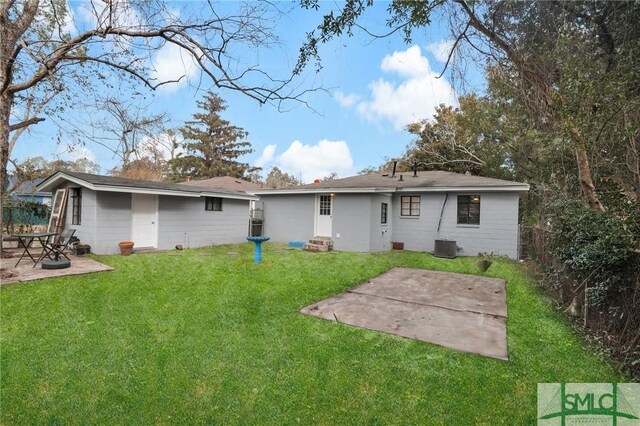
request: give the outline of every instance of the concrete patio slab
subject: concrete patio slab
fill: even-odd
[[[69,268],[48,270],[42,269],[39,263],[34,269],[33,264],[30,260],[22,260],[16,268],[15,264],[20,256],[17,257],[0,259],[0,268],[1,272],[0,285],[14,284],[16,283],[64,276],[85,274],[97,272],[114,270],[115,269],[87,257],[70,255],[71,265]]]
[[[394,268],[389,271],[372,279],[366,283],[349,290],[350,292],[380,296],[396,300],[457,310],[482,313],[506,317],[507,313],[505,285],[505,280],[455,273],[404,268]]]
[[[302,313],[355,326],[436,344],[458,350],[504,360],[508,359],[506,332],[506,297],[504,280],[460,274],[403,268],[394,268],[362,285],[301,309]]]

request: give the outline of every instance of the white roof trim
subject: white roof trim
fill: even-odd
[[[255,191],[255,194],[259,196],[262,195],[295,194],[335,193],[384,193],[395,192],[395,188],[305,188],[303,189],[264,190]]]
[[[303,194],[326,193],[380,193],[411,192],[524,192],[529,191],[529,185],[513,185],[509,186],[457,186],[423,187],[389,188],[314,188],[295,189],[273,190],[264,190],[256,191],[256,195],[280,195]]]
[[[511,185],[509,186],[462,186],[458,187],[454,186],[426,187],[404,188],[396,188],[396,192],[524,192],[529,191],[529,185]]]
[[[259,200],[259,197],[248,193],[246,195],[238,194],[233,194],[216,192],[208,191],[202,191],[199,196],[214,197],[225,198],[230,199],[251,200],[255,200],[255,201]]]
[[[232,199],[249,200],[258,200],[258,197],[249,194],[245,195],[241,194],[232,194],[219,192],[209,191],[192,192],[186,191],[145,188],[131,186],[97,185],[69,175],[63,172],[58,172],[52,179],[43,181],[37,187],[38,190],[52,189],[59,184],[61,180],[66,180],[77,184],[89,189],[96,191],[111,192],[130,193],[145,194],[164,195],[195,198],[206,196]]]

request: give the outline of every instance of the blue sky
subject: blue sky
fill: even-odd
[[[451,42],[444,20],[435,16],[433,25],[415,33],[412,44],[405,44],[400,34],[381,39],[374,39],[360,32],[353,37],[341,37],[320,48],[323,69],[316,74],[312,63],[300,80],[303,88],[322,86],[328,90],[308,94],[305,99],[314,110],[298,104],[289,104],[287,112],[279,112],[270,105],[261,106],[239,93],[216,91],[227,102],[229,108],[222,116],[250,133],[248,138],[255,151],[242,160],[269,170],[273,165],[308,182],[335,172],[342,176],[353,174],[365,167],[379,165],[385,157],[393,157],[402,153],[411,138],[403,128],[407,123],[432,116],[434,107],[440,103],[455,104],[458,93],[452,85],[450,73],[437,80]],[[167,112],[172,126],[178,127],[197,110],[196,102],[210,85],[206,79],[198,92],[199,75],[193,67],[185,68],[177,50],[164,50],[153,59],[157,74],[169,76],[186,73],[188,78],[178,84],[158,90],[147,102],[149,113]],[[311,31],[321,20],[323,12],[336,5],[332,2],[322,2],[320,12],[302,10],[296,7],[279,21],[275,28],[281,44],[277,47],[251,52],[249,56],[273,74],[286,77],[294,65],[306,32]],[[23,136],[11,155],[20,160],[31,156],[70,159],[86,156],[99,164],[103,173],[118,164],[112,153],[91,142],[81,146],[72,146],[64,136],[57,142],[57,130],[50,119]],[[360,22],[370,30],[380,33],[387,31],[385,25],[387,2],[377,2]],[[467,89],[482,90],[484,83],[482,73],[475,67],[469,76]],[[71,2],[76,27],[82,25],[82,2]],[[71,106],[67,110],[70,118],[82,121],[83,113]],[[235,7],[237,3],[227,2],[221,7]],[[283,8],[291,7],[292,3],[281,2]]]

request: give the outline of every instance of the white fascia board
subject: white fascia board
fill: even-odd
[[[136,193],[137,194],[164,195],[195,198],[200,197],[200,193],[196,192],[187,192],[167,190],[153,189],[134,187],[116,186],[104,185],[92,185],[95,191],[106,192]]]
[[[257,196],[250,194],[242,195],[244,194],[233,194],[214,192],[208,191],[204,191],[199,194],[200,196],[211,197],[226,198],[231,199],[235,199],[251,201],[251,200],[255,201],[259,200],[259,196]]]
[[[62,172],[58,172],[58,174],[52,176],[51,178],[44,181],[35,187],[39,191],[46,191],[51,192],[53,188],[57,186],[63,182],[60,181],[69,181],[90,189],[94,189],[93,185],[83,180],[75,178],[66,174]]]
[[[529,185],[515,185],[513,186],[472,186],[450,187],[424,187],[402,188],[397,188],[396,192],[402,192],[406,193],[411,192],[525,192],[529,191]]]
[[[256,191],[256,195],[283,195],[302,194],[325,193],[369,193],[420,192],[525,192],[529,191],[529,185],[515,185],[511,186],[492,186],[440,187],[416,187],[394,188],[324,188],[302,189],[276,190]]]
[[[304,189],[276,190],[256,191],[256,195],[280,195],[303,194],[315,194],[320,193],[324,194],[331,193],[388,193],[395,192],[396,188],[314,188],[310,189]]]

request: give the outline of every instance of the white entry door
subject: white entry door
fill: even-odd
[[[326,195],[316,195],[316,221],[315,219],[316,226],[315,235],[318,236],[332,237],[332,201],[333,197],[328,194]]]
[[[158,195],[136,194],[132,194],[132,231],[131,236],[134,243],[134,247],[157,247],[158,233]]]

